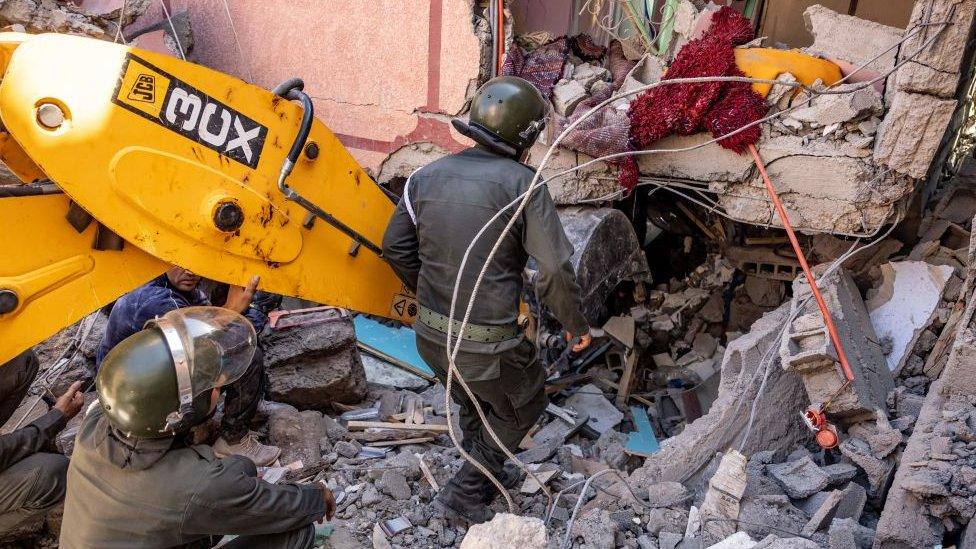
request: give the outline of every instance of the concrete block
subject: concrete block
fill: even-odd
[[[488,522],[471,526],[460,545],[460,549],[489,549],[499,547],[518,547],[522,549],[544,549],[548,543],[548,537],[545,526],[541,520],[537,518],[514,515],[506,513],[499,513]]]
[[[700,511],[703,519],[733,519],[731,520],[718,520],[711,522],[703,522],[703,533],[706,541],[717,541],[732,535],[736,529],[734,520],[738,519],[741,500],[747,486],[746,463],[746,457],[734,450],[730,450],[723,457],[717,470],[710,480]]]
[[[912,180],[881,172],[870,160],[871,150],[857,148],[845,141],[808,142],[797,136],[783,136],[760,141],[759,149],[769,175],[795,228],[799,231],[810,233],[858,233],[876,231],[891,217],[894,207],[907,198],[915,185]],[[758,174],[737,182],[725,185],[713,183],[711,190],[717,193],[720,202],[731,217],[744,222],[782,226],[769,201],[767,192]]]
[[[934,96],[904,92],[896,92],[892,101],[891,106],[878,129],[873,156],[876,163],[886,166],[897,172],[918,179],[925,177],[936,154],[948,126],[957,103],[955,99],[942,99]]]
[[[849,93],[822,95],[812,99],[809,106],[792,111],[788,116],[801,122],[814,123],[825,126],[837,123],[842,123],[856,118],[881,112],[883,108],[881,95],[872,87],[863,88],[856,84],[844,84],[834,89],[838,91],[853,90]]]
[[[565,82],[557,83],[553,90],[552,97],[552,101],[556,112],[563,116],[569,116],[580,102],[588,97],[586,88],[577,80],[572,80]]]
[[[771,476],[779,482],[790,498],[804,498],[816,493],[827,487],[830,478],[814,463],[809,456],[799,460],[785,463],[768,465],[767,470]]]
[[[976,11],[976,0],[916,0],[908,28],[921,24],[951,21],[951,25],[944,28],[930,25],[911,37],[900,47],[900,60],[919,52],[915,60],[905,65],[897,72],[895,86],[901,92],[922,93],[944,98],[954,98],[961,71],[961,62]],[[934,38],[933,42],[927,46],[924,45]]]
[[[900,261],[881,265],[883,281],[875,294],[867,300],[866,305],[877,336],[892,340],[892,349],[886,358],[887,368],[896,375],[900,372],[921,334],[930,325],[941,299],[946,285],[953,273],[953,268],[946,266],[938,266],[919,261]]]
[[[841,490],[842,495],[841,499],[836,508],[834,514],[834,519],[851,519],[856,521],[860,519],[867,501],[867,491],[857,483],[851,482]]]
[[[913,432],[901,457],[901,464],[896,473],[877,526],[874,549],[901,549],[907,547],[932,547],[942,541],[944,530],[943,523],[923,511],[924,502],[907,489],[915,469],[911,464],[917,462],[927,460],[930,453],[930,442],[933,437],[932,428],[941,418],[941,410],[945,399],[942,394],[945,387],[944,377],[932,383]],[[844,450],[843,443],[840,450]]]
[[[837,13],[818,4],[807,8],[803,14],[807,28],[814,37],[814,42],[808,49],[831,58],[846,61],[858,66],[873,59],[880,53],[894,46],[902,37],[905,30],[884,25],[849,15]],[[892,49],[870,64],[865,68],[877,72],[884,72],[894,67],[897,48]]]
[[[879,339],[875,333],[857,287],[847,270],[838,269],[820,288],[853,372],[854,380],[843,392],[836,394],[846,380],[837,360],[837,353],[831,340],[815,300],[811,299],[801,307],[811,293],[804,277],[798,277],[794,284],[794,297],[791,303],[791,310],[795,319],[787,328],[787,333],[781,342],[780,355],[784,368],[799,373],[812,403],[823,403],[832,398],[829,412],[835,417],[848,420],[860,419],[873,414],[875,409],[886,409],[887,393],[894,389],[894,382],[885,362]]]
[[[821,504],[819,508],[814,512],[809,521],[804,527],[801,533],[807,536],[813,535],[816,532],[826,527],[834,517],[835,512],[843,497],[843,493],[839,490],[835,490],[828,493],[828,495]]]
[[[637,157],[641,173],[645,175],[686,179],[704,182],[714,182],[718,181],[733,182],[743,181],[749,179],[754,169],[754,161],[747,155],[739,155],[722,147],[715,143],[685,152],[670,152],[659,154],[643,154]],[[653,144],[651,148],[660,150],[683,149],[699,145],[713,138],[706,132],[688,136],[668,136]]]
[[[875,498],[880,498],[884,493],[895,467],[893,459],[880,459],[875,456],[867,442],[858,438],[849,438],[841,443],[839,448],[842,454],[846,456],[865,472],[869,481],[869,495]]]
[[[847,463],[837,463],[821,467],[821,469],[828,477],[829,485],[836,485],[853,479],[857,471],[856,467]]]

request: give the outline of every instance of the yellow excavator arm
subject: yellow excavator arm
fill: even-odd
[[[0,364],[164,271],[172,262],[208,278],[241,285],[259,274],[262,289],[409,322],[417,311],[412,298],[380,256],[381,237],[395,204],[369,177],[326,126],[312,117],[312,105],[299,80],[289,81],[272,92],[202,66],[163,55],[93,39],[53,34],[0,33],[0,119],[0,158],[24,183],[0,188]]]

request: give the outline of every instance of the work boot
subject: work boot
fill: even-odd
[[[447,515],[467,522],[471,524],[478,524],[490,520],[494,514],[484,503],[485,494],[490,483],[487,478],[470,463],[465,462],[459,471],[440,491],[435,500],[436,505]]]
[[[513,464],[506,464],[501,472],[496,477],[504,487],[508,490],[514,489],[522,477],[520,469]],[[487,480],[484,501],[486,505],[491,504],[499,494],[496,486]]]
[[[280,448],[274,446],[261,444],[257,439],[257,435],[253,432],[248,432],[241,440],[234,444],[227,442],[225,438],[221,437],[213,446],[214,454],[219,458],[224,458],[230,455],[237,455],[249,458],[256,466],[260,467],[269,466],[277,460],[281,452]]]

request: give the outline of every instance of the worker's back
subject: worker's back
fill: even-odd
[[[444,315],[449,312],[453,288],[464,253],[479,231],[501,210],[514,201],[529,185],[534,174],[529,168],[513,160],[476,147],[437,161],[414,174],[407,189],[416,219],[420,258],[422,263],[417,290],[418,302]],[[519,219],[501,244],[482,282],[471,318],[472,322],[484,325],[504,325],[515,322],[522,282],[522,272],[528,256],[522,244],[523,220]],[[474,281],[496,240],[516,209],[515,203],[495,221],[481,237],[468,258],[458,300],[458,317],[462,316]],[[538,192],[547,193],[542,187]]]

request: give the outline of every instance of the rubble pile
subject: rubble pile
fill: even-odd
[[[561,547],[667,549],[933,547],[976,539],[976,298],[975,171],[971,150],[961,172],[945,178],[941,166],[960,112],[962,67],[976,0],[918,0],[907,29],[888,27],[812,5],[803,14],[814,43],[802,50],[837,64],[849,79],[823,95],[794,88],[801,70],[780,72],[765,101],[784,115],[763,123],[757,147],[810,260],[850,369],[850,377],[751,157],[725,150],[704,134],[666,136],[649,146],[687,151],[639,155],[640,188],[625,197],[619,164],[602,161],[565,174],[599,155],[627,150],[629,99],[620,99],[556,150],[542,171],[559,211],[578,253],[574,261],[594,330],[592,347],[577,357],[559,345],[560,327],[538,321],[529,331],[548,370],[546,411],[515,451],[535,478],[525,477],[511,493],[514,509],[495,497],[491,522],[470,527],[448,520],[432,501],[464,462],[447,433],[458,409],[445,406],[444,387],[365,345],[352,316],[343,311],[268,327],[260,336],[269,379],[255,431],[283,451],[278,463],[260,472],[267,482],[327,482],[337,497],[338,517],[327,547]],[[585,33],[563,38],[541,33],[514,37],[505,70],[531,78],[552,102],[551,132],[530,150],[527,162],[537,166],[559,128],[612,94],[659,81],[684,44],[700,37],[715,9],[685,0],[676,5],[672,43],[654,55],[624,39],[601,46]],[[106,316],[96,312],[36,348],[54,394],[76,379],[90,379]],[[427,142],[400,147],[384,164],[383,177],[404,179],[426,159],[449,152]],[[574,218],[601,217],[626,228],[627,242],[601,243],[576,233]],[[33,29],[76,27],[75,14],[61,26],[8,15],[17,3],[6,3],[0,16]],[[81,414],[60,435],[57,446],[69,456]],[[200,442],[214,439],[220,408],[194,435]],[[47,408],[36,394],[13,417],[18,420]],[[79,31],[94,35],[112,31],[93,15],[92,26]],[[610,267],[628,271],[613,279],[628,282],[607,288]]]

